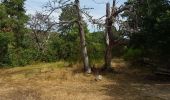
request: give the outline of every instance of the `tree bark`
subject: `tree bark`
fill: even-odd
[[[106,28],[105,33],[106,44],[105,59],[105,63],[103,69],[103,70],[112,71],[113,71],[111,64],[112,56],[112,50],[114,41],[113,38],[112,28],[113,20],[111,15],[113,12],[113,7],[112,9],[112,13],[110,10],[110,3],[107,3],[106,6],[106,24],[105,28],[106,26],[105,30]]]
[[[89,60],[87,50],[85,36],[84,30],[83,23],[82,15],[80,9],[80,4],[79,0],[75,0],[75,5],[77,10],[78,16],[78,21],[77,21],[79,28],[80,42],[81,48],[82,56],[84,67],[85,72],[89,74],[90,72],[91,74],[91,67],[89,65]]]
[[[106,24],[105,35],[106,45],[105,58],[105,64],[104,65],[105,69],[109,67],[111,67],[111,60],[112,56],[111,53],[111,49],[109,35],[109,28],[108,23],[109,25],[110,10],[110,5],[108,2],[106,5]]]
[[[113,25],[115,17],[117,17],[119,13],[120,13],[126,10],[129,10],[131,6],[127,5],[129,6],[125,6],[118,8],[120,9],[116,9],[115,5],[116,1],[117,0],[113,0],[112,9],[110,7],[110,3],[107,3],[106,6],[106,19],[105,34],[106,44],[105,59],[105,63],[103,67],[103,70],[109,71],[113,72],[114,71],[111,65],[112,57],[112,50],[113,46],[120,44],[119,41],[114,38],[113,28],[112,24]]]

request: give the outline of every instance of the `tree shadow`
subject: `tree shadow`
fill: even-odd
[[[146,70],[137,69],[133,68],[128,68],[128,66],[122,66],[117,69],[115,67],[115,72],[117,73],[107,74],[105,72],[104,77],[105,77],[113,82],[113,84],[109,84],[101,86],[105,89],[102,90],[107,92],[104,94],[107,95],[111,97],[116,100],[170,100],[170,78],[169,76],[159,75],[154,74],[146,71]]]

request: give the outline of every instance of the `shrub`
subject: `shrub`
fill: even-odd
[[[8,65],[9,61],[9,57],[8,54],[9,56],[8,50],[11,38],[11,33],[4,33],[0,32],[0,66],[3,66]]]
[[[19,65],[23,66],[31,63],[36,60],[37,56],[37,52],[36,51],[32,49],[27,49],[19,48],[17,49],[11,49],[9,52],[10,65],[13,66],[19,66]]]
[[[124,56],[125,59],[129,61],[135,62],[142,58],[142,50],[140,49],[131,48],[127,49],[127,51]]]

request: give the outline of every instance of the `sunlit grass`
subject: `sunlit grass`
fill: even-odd
[[[136,80],[140,79],[141,72],[136,69],[135,70],[126,68],[126,63],[121,59],[113,59],[112,66],[116,69],[123,73],[117,74],[108,74],[102,75],[102,81],[95,81],[95,75],[87,75],[83,73],[83,67],[82,63],[76,62],[78,63],[73,63],[62,61],[55,62],[51,63],[40,63],[29,65],[23,67],[21,66],[13,68],[0,69],[0,100],[57,100],[71,100],[162,100],[158,97],[164,97],[161,95],[165,95],[165,98],[170,97],[169,92],[162,92],[161,88],[166,86],[168,89],[168,86],[163,84],[158,87],[148,84],[144,84],[141,82],[137,82]],[[93,64],[96,64],[96,67],[100,67],[103,63],[102,61],[94,61]],[[151,92],[147,90],[153,90]]]

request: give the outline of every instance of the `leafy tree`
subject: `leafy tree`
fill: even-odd
[[[60,22],[58,31],[64,34],[65,34],[69,33],[72,29],[73,28],[77,27],[76,23],[73,22],[76,21],[77,17],[76,11],[75,7],[71,5],[72,6],[69,5],[67,6],[63,8],[62,7],[62,12],[59,17],[59,20],[61,23]],[[64,21],[68,23],[63,23],[62,22],[64,22]]]
[[[26,32],[25,24],[27,21],[28,17],[25,15],[24,4],[25,1],[23,0],[1,0],[0,7],[0,44],[2,48],[0,48],[0,58],[1,56],[0,63],[1,63],[0,66],[7,65],[13,65],[14,63],[12,62],[18,62],[14,65],[21,65],[18,63],[19,60],[23,62],[27,62],[28,61],[24,61],[27,57],[22,55],[26,54],[24,55],[29,55],[31,54],[27,52],[27,53],[24,51],[30,51],[30,49],[28,50],[29,46],[27,45],[31,42],[28,43],[28,38]],[[21,52],[25,52],[25,53],[21,53]]]
[[[7,10],[6,12],[6,8],[1,2],[0,4],[0,21],[1,19],[0,24],[0,48],[1,46],[0,51],[0,66],[4,66],[4,64],[7,64],[9,60],[8,57],[8,50],[9,46],[8,46],[10,42],[10,32],[7,32],[8,29],[6,28],[4,28],[8,25],[6,24],[8,20]]]
[[[160,1],[154,0],[130,0],[126,3],[130,3],[134,5],[134,12],[130,14],[127,14],[128,22],[132,29],[133,28],[134,24],[139,30],[136,32],[132,32],[131,39],[130,47],[135,48],[133,49],[137,48],[142,50],[142,56],[140,57],[146,57],[151,59],[158,63],[161,63],[161,66],[167,65],[167,61],[168,63],[170,60],[170,46],[169,48],[170,40],[170,29],[169,31],[170,23],[170,4],[169,0],[158,0]],[[135,22],[135,20],[139,20],[136,23]],[[131,15],[135,12],[134,16]]]
[[[9,62],[9,54],[8,49],[9,51],[9,46],[11,39],[10,41],[11,37],[11,34],[10,33],[6,33],[0,32],[0,48],[1,46],[0,51],[0,66],[3,66],[8,64]]]
[[[15,39],[15,46],[18,47],[22,47],[23,45],[22,43],[24,34],[26,29],[25,28],[25,23],[27,22],[28,18],[25,14],[24,4],[25,0],[2,0],[1,6],[2,4],[3,6],[3,7],[6,11],[6,18],[4,20],[6,21],[1,25],[1,29],[3,29],[5,31],[9,31],[14,33]]]
[[[76,28],[79,30],[77,30],[78,32],[76,33],[79,33],[80,41],[81,48],[82,58],[84,64],[84,68],[85,72],[90,73],[91,73],[91,69],[89,64],[89,60],[88,56],[86,43],[85,36],[85,28],[83,27],[86,27],[83,20],[82,15],[81,9],[80,8],[80,4],[79,0],[75,0],[74,5],[70,6],[66,6],[66,8],[62,9],[62,13],[59,19],[60,19],[61,23],[64,19],[64,21],[74,22],[75,23],[70,23],[66,24],[66,25],[72,27],[72,28]],[[61,29],[63,29],[65,25],[62,23],[63,25],[62,24]],[[71,18],[70,20],[70,16],[72,16]],[[68,31],[70,30],[66,31],[66,32],[70,32]],[[64,29],[67,30],[67,28]]]

